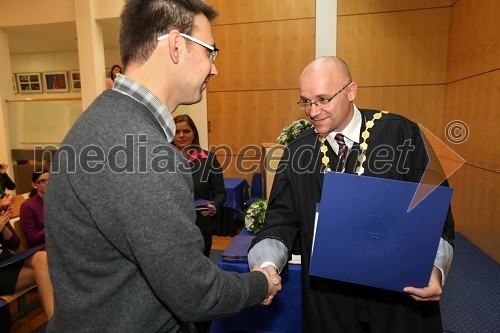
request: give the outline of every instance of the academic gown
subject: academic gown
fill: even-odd
[[[416,302],[407,294],[388,291],[309,276],[309,268],[313,235],[316,203],[320,202],[324,175],[321,171],[322,157],[318,136],[312,129],[308,129],[287,146],[277,171],[269,201],[269,206],[263,230],[256,237],[253,244],[270,237],[281,240],[290,250],[299,246],[302,258],[303,332],[360,332],[360,322],[369,322],[370,333],[405,332],[442,332],[439,302]],[[393,114],[384,114],[370,130],[364,176],[368,176],[416,182],[420,180],[427,164],[425,148],[418,126],[404,117]],[[348,154],[345,172],[354,173],[360,151],[359,144],[355,144]],[[453,227],[453,219],[450,209],[443,231],[442,237],[452,244],[454,238]],[[394,153],[393,160],[401,162],[388,165],[384,162],[377,161],[376,155],[384,155],[379,150],[389,147]],[[331,170],[337,170],[338,157],[326,140]],[[376,110],[360,110],[362,115],[361,134],[365,128],[365,123],[373,118]],[[400,147],[406,141],[416,148],[406,152]],[[403,174],[400,170],[408,170]]]

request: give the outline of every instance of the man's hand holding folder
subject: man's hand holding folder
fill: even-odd
[[[403,291],[410,295],[414,299],[417,301],[439,301],[441,297],[442,293],[441,278],[441,271],[437,267],[433,267],[431,275],[428,286],[423,288],[407,287],[404,288]]]

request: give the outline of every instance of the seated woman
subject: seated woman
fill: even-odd
[[[205,244],[204,254],[209,258],[212,241],[212,234],[216,227],[216,222],[215,217],[216,211],[222,207],[226,199],[226,194],[223,177],[222,169],[214,154],[202,149],[199,145],[199,137],[197,129],[192,119],[187,115],[179,115],[174,118],[176,125],[176,132],[173,143],[176,147],[180,149],[190,164],[194,187],[194,199],[200,199],[211,200],[215,204],[208,204],[206,210],[202,210],[197,212],[196,224],[200,229],[204,238]]]
[[[45,251],[39,251],[34,254],[20,261],[9,264],[0,268],[0,295],[11,294],[15,292],[37,284],[40,298],[43,307],[48,318],[52,317],[54,305],[53,291],[48,270],[47,259],[47,255]],[[9,222],[12,212],[12,208],[8,208],[0,214],[0,263],[12,256],[11,251],[15,251],[19,247],[20,241],[15,231]]]
[[[23,203],[20,208],[20,221],[25,235],[28,248],[43,244],[45,244],[45,228],[44,213],[43,200],[48,180],[49,173],[45,170],[41,171],[35,171],[32,175],[32,183],[33,188],[30,194],[30,198]]]
[[[117,74],[120,73],[120,74],[122,73],[122,69],[121,66],[117,65],[113,65],[113,66],[110,72],[110,76],[106,78],[106,89],[108,89],[113,88],[115,79]]]

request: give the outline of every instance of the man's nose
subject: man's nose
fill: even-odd
[[[212,66],[210,74],[211,77],[217,77],[218,75],[218,71],[214,62],[213,64],[212,62]]]
[[[309,116],[312,118],[316,117],[318,115],[322,112],[322,110],[317,104],[313,103],[309,111]]]

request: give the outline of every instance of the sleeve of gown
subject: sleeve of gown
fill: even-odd
[[[260,265],[265,261],[271,262],[277,266],[280,272],[285,265],[296,241],[300,226],[299,216],[293,200],[294,196],[294,190],[290,175],[291,167],[287,164],[289,152],[285,149],[284,154],[275,176],[262,231],[255,237],[249,251],[249,263]]]

